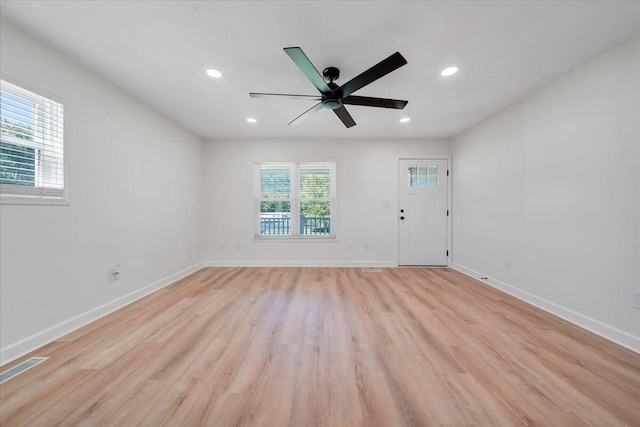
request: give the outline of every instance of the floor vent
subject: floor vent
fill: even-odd
[[[49,358],[47,357],[33,357],[1,373],[0,374],[0,385],[12,378],[43,362]]]
[[[361,271],[367,273],[377,273],[381,272],[381,269],[377,268],[362,268]]]

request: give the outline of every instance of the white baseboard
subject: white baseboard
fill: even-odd
[[[329,260],[207,260],[203,262],[205,267],[397,267],[396,261],[351,261]]]
[[[456,263],[452,263],[452,268],[468,276],[478,280],[517,298],[563,319],[580,327],[627,348],[640,354],[640,337],[633,335],[614,327],[557,304],[522,290],[514,286],[480,273],[472,269]],[[487,278],[482,280],[479,278]]]
[[[49,343],[113,312],[179,280],[184,277],[202,268],[204,263],[200,262],[194,265],[121,297],[39,332],[32,335],[24,339],[0,349],[0,366],[4,365]]]

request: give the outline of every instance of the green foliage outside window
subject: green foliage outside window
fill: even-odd
[[[301,214],[306,217],[313,217],[326,218],[330,217],[330,201],[313,201],[305,202],[304,199],[314,198],[318,199],[331,197],[331,192],[330,171],[327,169],[302,169],[301,174],[300,195],[302,200],[300,206]]]

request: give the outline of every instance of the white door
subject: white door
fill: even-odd
[[[413,159],[413,160],[399,160],[399,256],[398,263],[402,266],[446,266],[448,254],[447,242],[448,218],[448,161],[444,159]]]

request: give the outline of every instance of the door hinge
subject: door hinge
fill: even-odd
[[[447,249],[446,254],[447,258],[449,256],[449,252]]]
[[[449,210],[447,210],[446,213],[447,216],[449,216]]]
[[[449,176],[449,170],[447,170],[447,176]]]

